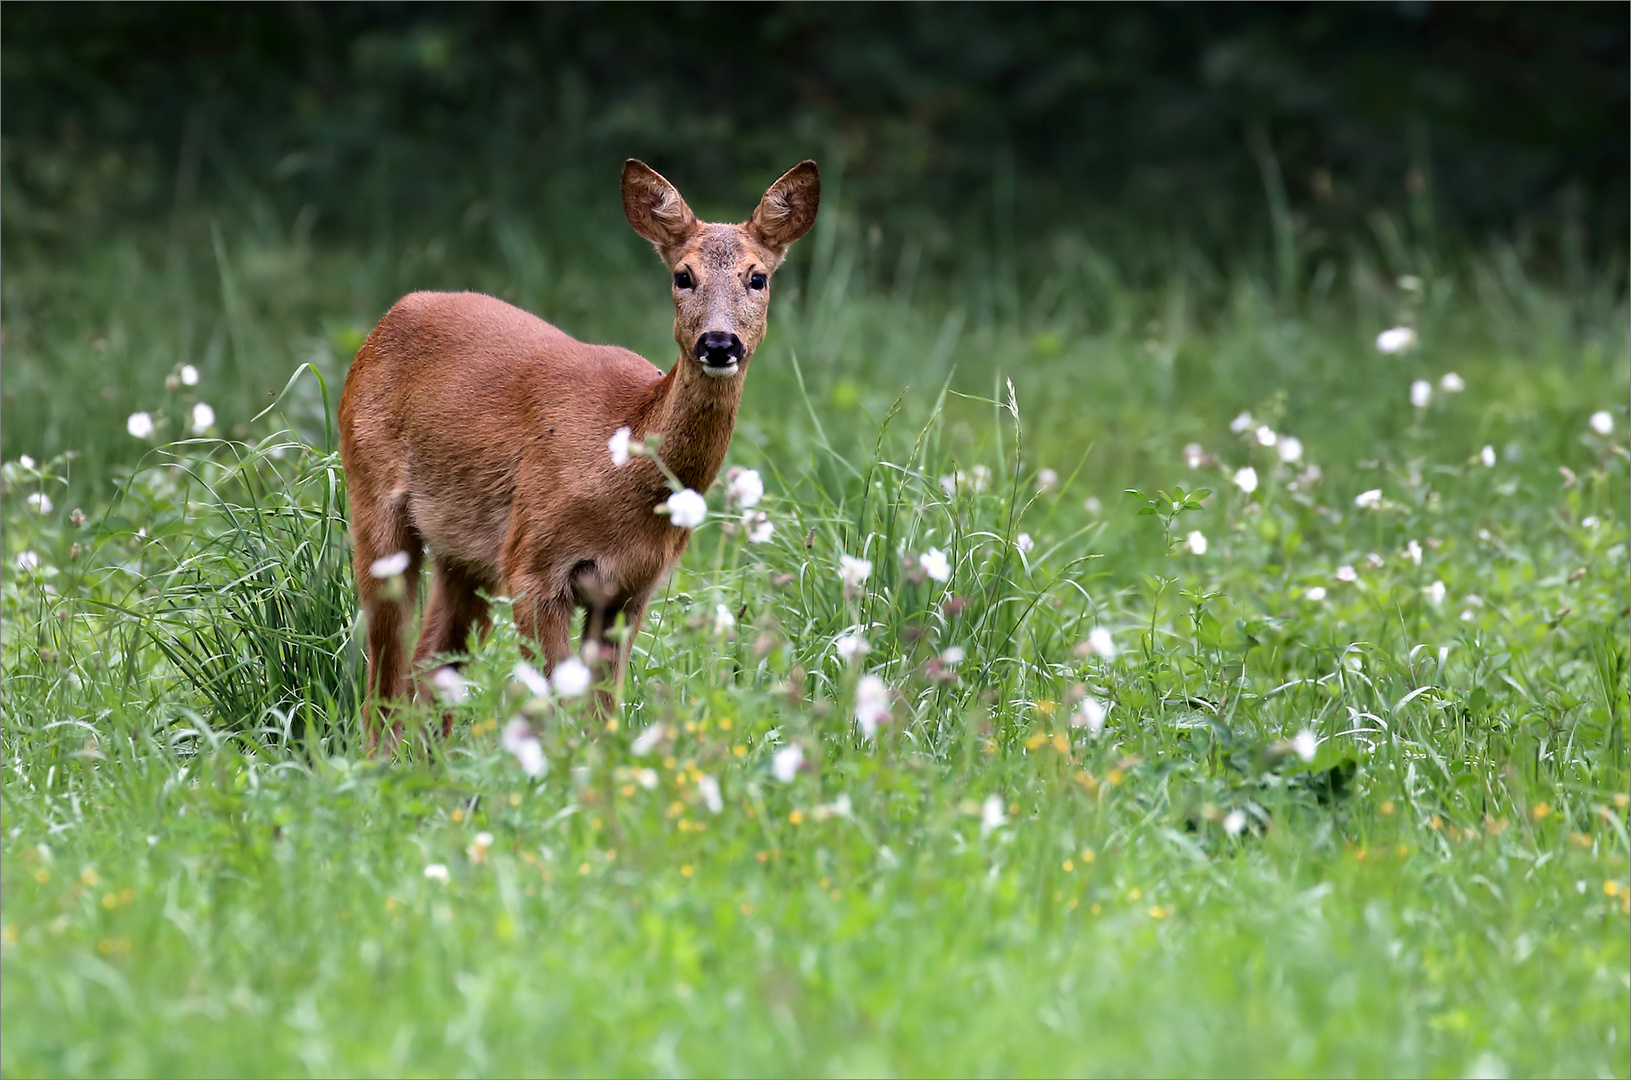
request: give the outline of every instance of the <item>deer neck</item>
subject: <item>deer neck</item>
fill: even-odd
[[[636,435],[655,434],[661,435],[659,454],[663,462],[685,486],[702,493],[712,484],[723,464],[733,431],[746,372],[746,357],[735,377],[721,379],[709,377],[701,371],[700,365],[682,356],[656,386],[654,395]]]

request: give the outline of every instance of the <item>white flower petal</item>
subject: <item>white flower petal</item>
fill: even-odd
[[[551,683],[557,694],[563,697],[572,698],[582,696],[590,687],[592,680],[592,672],[578,657],[567,657],[559,662],[555,667],[551,677]]]

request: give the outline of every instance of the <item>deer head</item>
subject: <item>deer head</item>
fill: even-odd
[[[642,162],[630,158],[622,173],[622,196],[626,215],[635,232],[652,243],[670,270],[675,311],[674,336],[683,358],[692,358],[707,376],[723,379],[735,377],[762,341],[766,326],[771,279],[791,244],[810,230],[816,216],[820,191],[819,169],[808,159],[789,170],[767,190],[750,219],[742,225],[700,222],[672,184]]]

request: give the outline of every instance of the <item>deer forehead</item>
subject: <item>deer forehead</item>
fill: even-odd
[[[715,273],[737,274],[754,264],[768,271],[774,264],[769,252],[750,238],[740,226],[711,224],[703,227],[678,260],[709,276]]]

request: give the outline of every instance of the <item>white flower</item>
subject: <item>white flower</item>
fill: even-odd
[[[1242,411],[1230,424],[1230,430],[1238,435],[1249,427],[1253,426],[1254,421],[1250,413],[1246,411]]]
[[[446,883],[450,880],[450,872],[444,864],[438,863],[433,863],[425,866],[423,873],[426,879]]]
[[[1198,530],[1194,530],[1189,533],[1186,539],[1186,546],[1191,553],[1198,556],[1205,555],[1209,547],[1209,543],[1204,533]]]
[[[1257,489],[1258,483],[1258,477],[1254,467],[1246,466],[1234,473],[1232,480],[1245,493],[1249,495]]]
[[[1479,453],[1478,459],[1483,466],[1488,467],[1494,467],[1497,459],[1495,450],[1492,446],[1486,444]]]
[[[1599,519],[1594,515],[1590,515],[1581,520],[1581,527],[1588,529],[1593,529],[1597,527],[1599,523]]]
[[[547,773],[548,763],[539,740],[534,738],[525,741],[514,753],[523,772],[530,778],[541,778]]]
[[[1423,551],[1420,545],[1416,540],[1412,539],[1407,544],[1404,550],[1404,556],[1416,565],[1420,565],[1422,561]]]
[[[1415,408],[1422,409],[1426,408],[1432,397],[1432,383],[1419,379],[1412,382],[1410,388],[1410,401]]]
[[[835,640],[835,649],[839,657],[846,662],[853,658],[861,656],[870,651],[870,646],[860,631],[857,626]]]
[[[798,744],[792,744],[777,751],[772,760],[772,771],[777,780],[785,784],[793,782],[797,774],[804,764],[804,752]]]
[[[1370,509],[1375,509],[1380,507],[1382,500],[1382,489],[1368,489],[1354,498],[1354,505],[1359,508]]]
[[[707,504],[703,496],[690,489],[686,488],[669,496],[665,504],[671,523],[679,528],[694,529],[703,523],[707,514]]]
[[[1007,821],[1002,798],[996,794],[991,794],[983,802],[981,812],[981,831],[983,836],[1003,826]]]
[[[1205,450],[1200,443],[1191,442],[1185,445],[1183,453],[1186,464],[1190,469],[1197,469],[1205,462]]]
[[[507,723],[501,736],[501,747],[516,757],[523,771],[530,777],[536,778],[544,775],[547,770],[547,762],[540,743],[525,720],[516,717]]]
[[[626,463],[630,456],[631,428],[625,426],[617,429],[608,441],[608,449],[614,467],[621,466]]]
[[[1460,375],[1452,371],[1443,375],[1439,382],[1439,389],[1446,394],[1456,394],[1462,392],[1465,388],[1465,382]]]
[[[1438,580],[1423,589],[1424,595],[1436,606],[1441,604],[1445,598],[1446,592],[1446,587],[1441,580]]]
[[[457,705],[465,701],[468,695],[468,683],[454,667],[444,665],[436,670],[431,677],[437,696],[446,705]]]
[[[744,514],[743,520],[748,530],[748,539],[750,543],[759,544],[768,542],[772,539],[775,529],[773,522],[763,511],[754,510]]]
[[[1108,709],[1108,705],[1091,695],[1084,697],[1078,709],[1070,715],[1070,723],[1072,727],[1085,728],[1092,737],[1096,738],[1102,733]]]
[[[882,678],[873,673],[861,678],[856,688],[855,719],[865,738],[869,740],[875,738],[878,725],[888,721],[888,689]]]
[[[531,665],[521,660],[514,666],[512,674],[514,679],[524,685],[533,696],[541,698],[547,698],[550,692],[549,681]]]
[[[840,576],[845,586],[851,588],[858,588],[867,580],[872,570],[872,563],[868,560],[858,558],[845,554],[840,554]]]
[[[1053,468],[1042,468],[1036,476],[1036,490],[1040,493],[1044,493],[1056,487],[1058,482],[1058,474]]]
[[[716,815],[722,812],[724,804],[719,783],[715,777],[704,774],[698,778],[696,786],[703,799],[705,805],[709,812]]]
[[[642,757],[650,753],[667,734],[667,726],[659,721],[649,726],[630,744],[630,752],[637,757]]]
[[[931,547],[919,557],[919,565],[930,578],[938,582],[945,582],[949,579],[951,572],[951,567],[946,553],[940,549]]]
[[[1027,533],[1022,532],[1016,537],[1015,546],[1020,553],[1028,553],[1034,549],[1034,539]]]
[[[131,436],[144,439],[149,438],[153,435],[155,428],[152,416],[146,412],[138,412],[130,415],[127,421],[127,430]]]
[[[1100,656],[1107,660],[1112,659],[1116,654],[1116,649],[1110,631],[1103,627],[1095,627],[1089,634],[1087,643],[1092,654]]]
[[[660,780],[659,774],[654,769],[648,768],[642,768],[635,772],[634,779],[641,788],[648,791],[654,790],[658,787]]]
[[[371,563],[369,571],[371,577],[378,579],[385,579],[399,576],[405,572],[411,561],[411,557],[407,551],[399,551],[375,560]]]
[[[200,376],[197,368],[191,364],[184,364],[180,370],[180,380],[182,384],[189,387],[198,385],[200,380]]]
[[[1246,816],[1244,812],[1235,808],[1225,815],[1222,821],[1222,825],[1226,833],[1231,836],[1238,836],[1244,829],[1246,822]]]
[[[1365,558],[1365,564],[1369,567],[1374,569],[1381,568],[1384,564],[1383,558],[1375,552],[1370,552]]]
[[[27,499],[28,505],[40,514],[49,514],[53,509],[53,503],[49,496],[42,492],[36,492],[29,495]]]
[[[966,656],[965,650],[960,646],[953,646],[947,648],[940,655],[940,659],[942,663],[949,666],[953,666],[962,662]]]
[[[25,573],[30,573],[38,569],[39,561],[37,554],[29,550],[24,550],[17,555],[16,564],[19,570]]]
[[[974,465],[970,472],[970,486],[974,492],[983,492],[988,488],[991,475],[990,469],[983,465]]]
[[[1412,348],[1417,342],[1417,334],[1413,328],[1400,326],[1385,330],[1378,335],[1375,342],[1375,346],[1379,352],[1389,354],[1395,354]]]
[[[1277,447],[1277,451],[1281,460],[1287,463],[1295,463],[1301,460],[1304,448],[1300,440],[1294,436],[1285,435],[1280,437]]]
[[[731,480],[728,486],[728,496],[745,509],[757,505],[764,495],[764,487],[759,472],[752,469],[744,469]]]
[[[569,656],[558,663],[552,672],[551,682],[556,692],[563,697],[572,698],[578,697],[586,692],[592,681],[592,674],[588,666],[576,657]]]
[[[1255,438],[1259,445],[1267,447],[1271,447],[1276,444],[1278,437],[1276,432],[1271,428],[1266,425],[1259,425],[1254,432]]]
[[[1311,602],[1318,602],[1322,601],[1326,598],[1327,592],[1325,586],[1313,586],[1308,589],[1305,595],[1307,600]]]
[[[736,619],[726,604],[717,604],[713,630],[715,637],[727,634],[736,624]]]
[[[1097,517],[1102,513],[1102,504],[1099,498],[1095,496],[1089,496],[1084,500],[1083,509],[1090,515]]]
[[[1292,740],[1292,748],[1300,759],[1305,763],[1312,762],[1315,756],[1318,744],[1317,738],[1310,730],[1304,729],[1297,734]]]
[[[1358,577],[1356,569],[1351,565],[1342,565],[1337,568],[1335,575],[1336,579],[1341,582],[1350,583],[1357,581]]]
[[[1607,410],[1594,412],[1589,420],[1590,427],[1599,434],[1606,436],[1612,433],[1614,426],[1613,416]]]
[[[192,412],[192,430],[194,434],[203,434],[215,424],[216,417],[213,408],[206,403],[200,402],[194,405]]]
[[[947,496],[955,496],[958,484],[961,474],[947,474],[940,477],[938,482],[940,487]]]
[[[18,458],[18,465],[24,469],[29,470],[35,469],[37,463],[30,455],[24,454]]]

